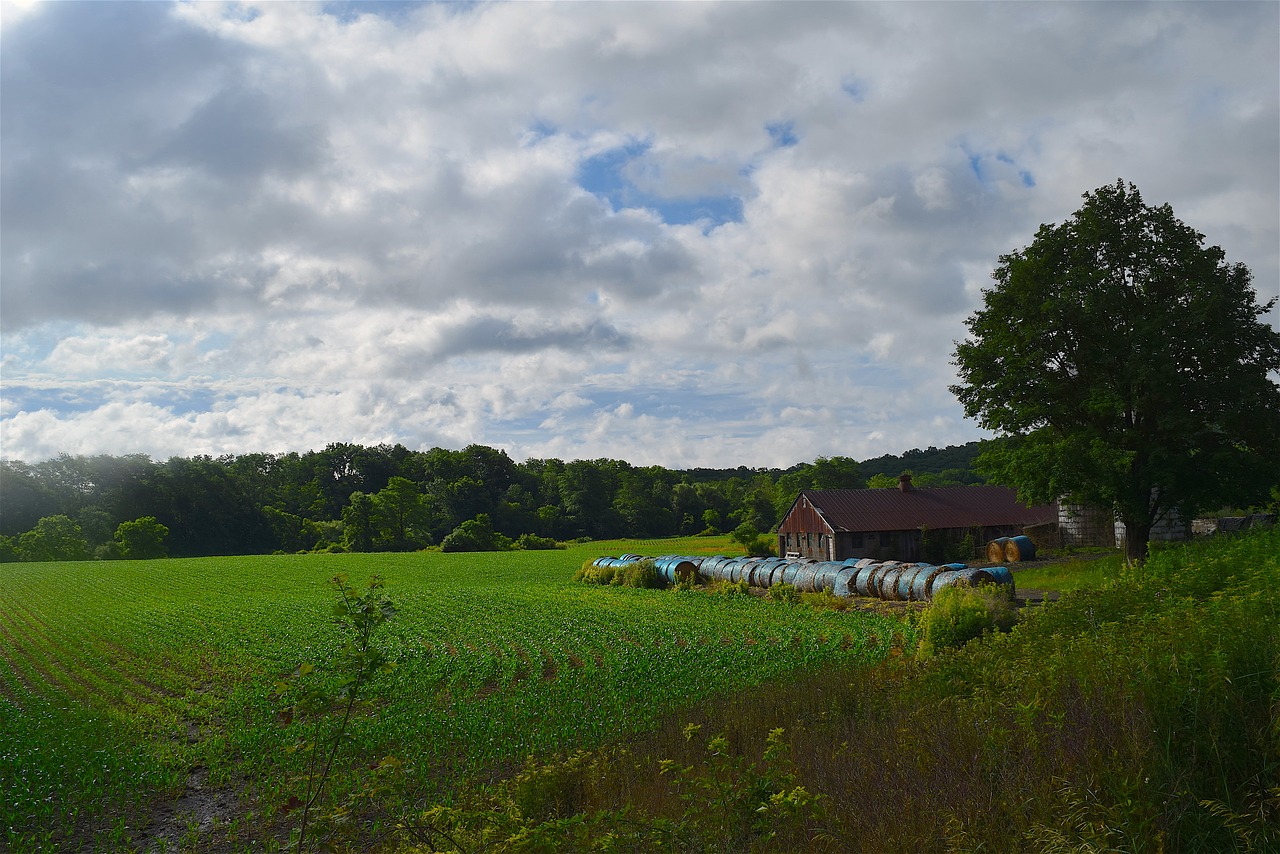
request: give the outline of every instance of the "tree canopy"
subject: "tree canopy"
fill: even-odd
[[[1111,509],[1126,526],[1129,558],[1144,558],[1152,525],[1172,513],[1188,519],[1198,510],[1262,499],[1280,477],[1280,390],[1272,377],[1280,367],[1280,336],[1260,319],[1277,301],[1259,304],[1247,266],[1228,262],[1221,247],[1204,245],[1205,237],[1176,218],[1170,205],[1146,206],[1135,186],[1121,181],[1084,194],[1085,204],[1063,224],[1042,225],[1030,246],[1000,257],[982,307],[967,320],[969,335],[954,351],[960,382],[951,388],[967,412],[985,428],[1014,439],[985,450],[976,467],[996,481],[1016,486],[1025,500],[1046,501],[1064,496]]]
[[[153,559],[167,556],[165,541],[169,532],[168,527],[160,523],[152,515],[121,523],[113,535],[121,556],[125,559]]]
[[[334,442],[321,450],[151,460],[143,455],[86,457],[65,455],[39,463],[0,461],[0,561],[52,559],[52,555],[104,559],[121,557],[122,544],[114,535],[119,524],[150,517],[168,530],[163,550],[174,557],[240,553],[405,550],[437,543],[484,513],[494,534],[528,548],[581,537],[657,537],[731,530],[746,522],[762,533],[773,529],[800,489],[850,488],[864,485],[859,463],[848,457],[824,457],[786,469],[754,468],[669,470],[660,466],[635,466],[617,459],[577,460],[531,459],[516,464],[501,450],[473,444],[461,450],[411,450],[400,445],[364,446]],[[963,467],[964,477],[975,448],[931,448],[875,461],[895,474],[908,466],[918,473]],[[463,534],[484,532],[472,525]],[[450,546],[465,541],[461,533]]]

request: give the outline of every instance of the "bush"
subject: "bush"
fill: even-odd
[[[515,541],[514,548],[522,550],[551,550],[563,548],[554,538],[548,537],[544,537],[529,533],[519,535],[521,536]]]
[[[489,514],[477,514],[474,519],[462,523],[441,541],[441,552],[505,551],[512,548],[511,539],[494,530]]]
[[[917,625],[902,625],[905,636],[867,638],[870,647],[894,647],[880,667],[823,667],[707,701],[667,718],[657,731],[614,748],[534,766],[504,787],[484,787],[502,797],[466,814],[436,808],[452,850],[693,851],[1041,851],[1280,851],[1280,772],[1277,768],[1275,712],[1280,686],[1280,531],[1256,531],[1242,537],[1154,549],[1147,562],[1096,588],[1071,591],[1049,606],[1032,609],[1012,633],[991,632],[1012,625],[1011,609],[1001,591],[984,588],[944,589]],[[898,654],[933,623],[937,645],[949,609],[988,626],[986,638],[947,655],[903,658]],[[702,725],[722,734],[700,738]]]
[[[616,568],[611,566],[594,566],[594,559],[587,559],[575,574],[574,580],[579,582],[595,584],[610,584],[615,576]]]
[[[87,542],[78,523],[63,514],[40,518],[34,528],[20,535],[17,542],[17,551],[20,558],[26,561],[64,561],[83,560],[89,557]]]
[[[115,532],[114,541],[118,548],[120,556],[125,559],[150,559],[167,557],[165,541],[169,533],[169,528],[161,523],[153,516],[146,516],[133,520],[120,523]]]
[[[742,546],[748,556],[757,557],[763,557],[776,556],[776,548],[770,538],[761,536],[757,528],[749,522],[745,522],[740,525],[730,534],[730,538]]]
[[[927,656],[946,648],[959,648],[971,640],[993,630],[1007,631],[1017,621],[1017,612],[1007,596],[1005,587],[997,585],[982,585],[978,587],[955,585],[941,589],[934,598],[932,605],[925,611],[921,620],[922,641],[921,653]]]
[[[727,596],[749,596],[751,589],[747,581],[740,580],[736,582],[722,581],[716,582],[712,589],[716,593]]]
[[[769,600],[789,604],[797,604],[801,602],[801,594],[793,585],[781,582],[772,585],[769,589],[767,595]]]
[[[594,566],[593,559],[589,559],[575,572],[574,581],[586,583],[649,589],[657,589],[665,586],[665,580],[658,571],[653,560],[644,560],[621,566]]]
[[[622,586],[646,589],[658,589],[665,586],[665,580],[656,568],[656,564],[651,560],[643,560],[617,568],[611,583],[616,586]]]

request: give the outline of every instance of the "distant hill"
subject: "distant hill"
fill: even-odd
[[[979,455],[983,443],[975,441],[963,445],[949,446],[941,449],[931,446],[926,449],[911,449],[899,455],[888,454],[859,462],[859,472],[865,479],[879,474],[895,478],[904,471],[910,471],[916,475],[946,475],[947,480],[970,484],[986,483],[983,477],[972,470],[973,460]],[[678,472],[693,483],[706,483],[723,482],[735,477],[747,482],[760,475],[766,475],[775,482],[782,475],[810,467],[811,462],[801,462],[786,469],[738,467],[731,469],[696,468],[682,470]]]
[[[917,475],[947,473],[953,479],[966,483],[980,484],[986,481],[972,469],[973,460],[980,454],[982,443],[975,441],[963,445],[951,446],[940,449],[932,446],[925,450],[917,449],[909,450],[900,455],[886,455],[860,462],[860,472],[867,479],[877,474],[896,477],[907,469]],[[958,477],[956,472],[963,472],[965,477]]]

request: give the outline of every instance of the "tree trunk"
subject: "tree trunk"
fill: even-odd
[[[1145,561],[1147,556],[1152,524],[1149,520],[1138,522],[1121,517],[1125,527],[1125,556],[1128,564],[1139,564]]]

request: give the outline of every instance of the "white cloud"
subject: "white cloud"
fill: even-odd
[[[168,336],[161,334],[141,334],[122,339],[100,335],[67,338],[57,343],[45,364],[51,371],[72,376],[80,375],[153,373],[161,376],[169,371],[174,347]]]
[[[1263,299],[1280,291],[1280,104],[1274,4],[859,4],[767,3],[422,5],[384,17],[356,3],[347,19],[310,4],[6,4],[0,58],[3,377],[0,392],[1,455],[34,460],[61,452],[183,454],[299,449],[340,441],[501,446],[516,456],[610,457],[670,465],[786,465],[827,453],[861,457],[976,438],[948,391],[951,348],[1000,254],[1029,243],[1040,223],[1065,219],[1084,192],[1123,176],[1252,268]],[[628,151],[615,165],[590,158]]]

